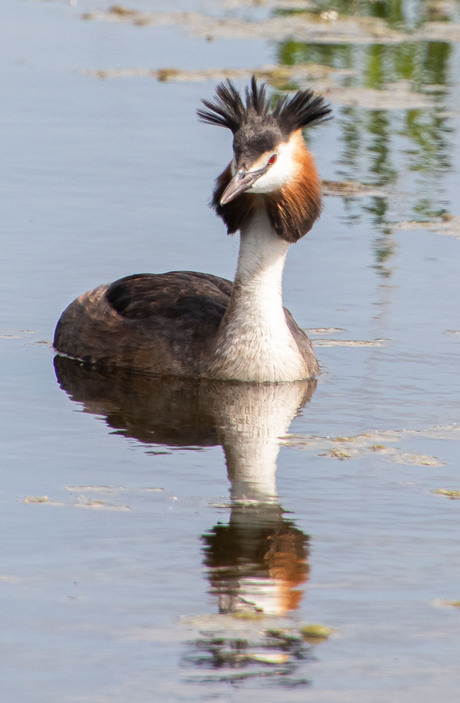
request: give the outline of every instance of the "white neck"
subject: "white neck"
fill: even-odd
[[[285,325],[285,319],[282,301],[282,277],[289,244],[278,236],[272,229],[265,211],[261,211],[252,220],[247,227],[242,229],[241,234],[237,270],[234,283],[235,289],[235,305],[244,316],[249,318],[245,323],[249,325],[252,317],[257,324],[271,325],[276,318],[276,325]]]
[[[217,377],[245,381],[293,381],[306,377],[303,359],[287,324],[282,301],[282,275],[289,244],[276,234],[265,211],[261,209],[242,230],[237,270],[232,297],[218,333],[213,371]]]

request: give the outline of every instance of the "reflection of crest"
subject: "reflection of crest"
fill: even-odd
[[[310,399],[316,385],[314,381],[279,384],[252,384],[139,376],[118,370],[101,371],[67,358],[55,357],[55,369],[61,386],[74,400],[83,404],[85,411],[104,416],[106,422],[120,433],[147,443],[157,443],[172,446],[208,446],[221,444],[224,450],[231,487],[230,518],[228,524],[218,524],[202,537],[211,594],[217,596],[222,625],[228,616],[278,618],[298,608],[302,594],[301,586],[308,578],[308,537],[286,516],[277,498],[275,477],[280,438],[284,437],[294,416]],[[273,629],[266,630],[260,638],[260,626],[251,631],[249,622],[243,621],[253,634],[243,640],[235,637],[234,631],[215,636],[204,632],[191,644],[193,651],[185,659],[201,666],[245,666],[249,663],[287,665],[283,673],[289,673],[293,661],[304,656],[305,644],[292,633],[288,636]]]
[[[220,612],[256,612],[272,615],[282,615],[297,608],[301,597],[300,585],[308,578],[308,539],[301,530],[295,527],[293,522],[284,518],[282,508],[277,504],[270,503],[259,505],[235,505],[232,509],[230,523],[226,525],[219,524],[203,537],[205,545],[205,562],[209,569],[212,592],[218,595]]]

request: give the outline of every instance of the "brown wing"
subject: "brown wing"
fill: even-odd
[[[63,313],[56,328],[54,346],[60,352],[90,363],[122,367],[162,374],[185,375],[200,375],[201,354],[214,336],[227,307],[233,285],[227,280],[207,274],[180,271],[161,274],[139,274],[120,279],[109,286],[101,286],[78,297]]]
[[[230,281],[208,274],[185,271],[178,271],[162,274],[138,274],[119,279],[108,287],[105,297],[112,309],[126,319],[146,320],[152,317],[159,317],[198,324],[203,323],[219,324],[227,306],[232,287]]]

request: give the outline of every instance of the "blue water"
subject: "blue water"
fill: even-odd
[[[60,389],[53,366],[52,334],[61,311],[78,293],[134,271],[201,270],[232,278],[238,245],[207,207],[214,178],[231,157],[231,135],[196,122],[195,111],[202,97],[211,97],[215,81],[162,83],[147,77],[100,79],[84,71],[114,68],[254,68],[294,54],[287,43],[244,39],[204,41],[180,25],[135,27],[131,24],[82,20],[82,14],[107,4],[5,0],[0,68],[3,96],[0,114],[2,252],[0,346],[2,355],[0,636],[1,700],[37,703],[274,700],[346,703],[417,703],[440,695],[452,701],[458,686],[459,610],[442,602],[460,600],[459,502],[434,493],[438,489],[459,490],[459,297],[458,254],[460,235],[443,235],[431,228],[399,229],[400,221],[439,223],[442,212],[458,216],[460,145],[458,43],[419,43],[413,53],[385,47],[386,78],[377,78],[377,49],[316,47],[316,57],[331,65],[360,56],[352,84],[377,88],[407,76],[420,91],[443,78],[444,92],[425,110],[370,110],[333,103],[336,119],[312,131],[310,144],[324,179],[351,179],[380,188],[377,194],[352,198],[327,196],[321,221],[289,255],[284,286],[286,303],[303,328],[337,330],[312,333],[323,372],[313,396],[292,422],[277,459],[276,500],[265,486],[267,505],[256,511],[230,501],[253,458],[266,455],[251,433],[269,423],[260,408],[280,409],[285,401],[254,401],[250,424],[232,436],[232,421],[244,420],[245,397],[233,406],[222,390],[201,399],[200,413],[185,413],[190,389],[169,397],[170,388],[124,387],[119,380],[66,376]],[[270,603],[280,604],[288,591],[296,608],[253,620],[218,614],[228,600],[249,599],[254,578]],[[286,663],[268,664],[266,630],[286,627],[297,642]],[[287,551],[293,571],[275,561],[238,561],[238,557],[264,541],[267,529],[276,555]],[[327,641],[314,645],[297,640],[305,623],[319,623],[335,629]],[[246,654],[262,654],[262,661],[250,657],[217,659],[239,640],[246,642]],[[423,15],[423,3],[402,3],[409,24]],[[224,16],[220,3],[210,1],[192,9]],[[267,457],[260,464],[260,482],[274,480]],[[159,3],[145,2],[141,10],[165,10]],[[297,405],[286,402],[287,425]],[[328,340],[368,344],[328,346]],[[300,53],[306,61],[315,47],[305,46]],[[231,11],[251,18],[251,9]],[[226,563],[225,549],[237,551]]]

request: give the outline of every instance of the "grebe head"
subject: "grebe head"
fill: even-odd
[[[290,98],[284,95],[274,102],[267,96],[265,84],[259,84],[253,76],[250,85],[246,90],[244,102],[230,79],[216,87],[216,96],[213,101],[202,100],[205,107],[198,110],[198,116],[202,121],[230,129],[233,134],[233,160],[217,181],[213,204],[218,214],[226,222],[229,233],[235,232],[260,204],[254,200],[254,196],[261,196],[278,234],[288,241],[296,241],[308,231],[320,213],[321,201],[319,181],[311,154],[307,149],[301,130],[326,119],[331,111],[320,96],[315,96],[311,90],[300,91]]]

